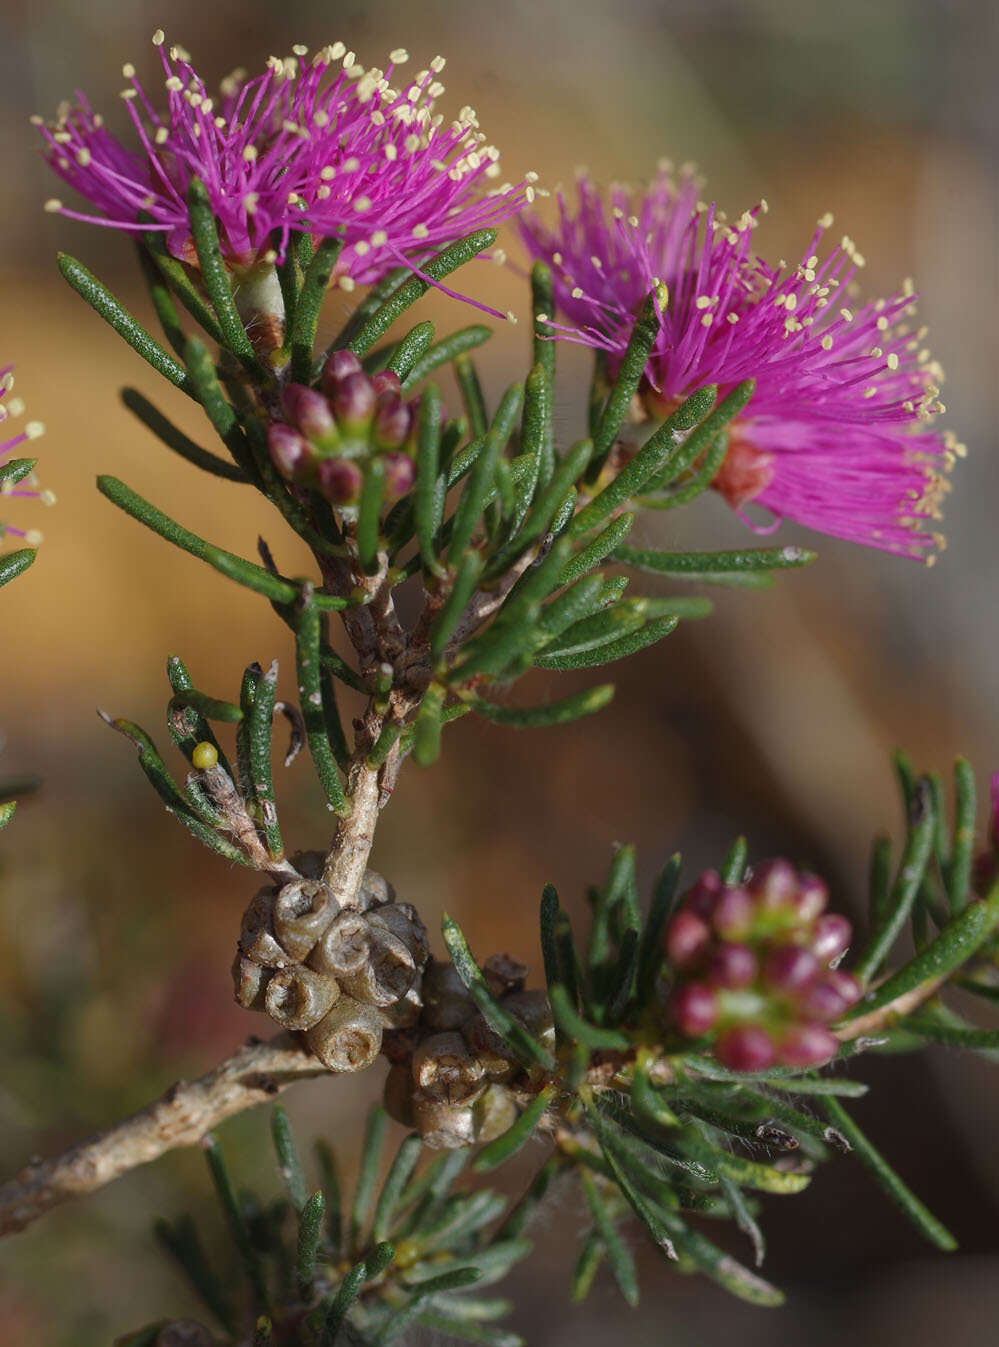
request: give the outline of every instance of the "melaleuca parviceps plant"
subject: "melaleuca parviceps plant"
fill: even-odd
[[[642,1229],[674,1271],[702,1273],[751,1304],[778,1305],[782,1295],[762,1277],[761,1204],[802,1191],[826,1159],[849,1152],[934,1246],[956,1243],[852,1120],[849,1100],[867,1093],[856,1058],[941,1042],[991,1054],[999,1035],[965,1021],[944,998],[951,985],[995,1001],[999,891],[996,832],[976,862],[974,776],[959,759],[950,824],[941,781],[896,760],[907,820],[900,849],[880,838],[872,851],[868,929],[858,941],[819,877],[785,859],[752,860],[741,837],[708,873],[684,877],[675,855],[643,905],[632,848],[620,846],[591,897],[589,929],[574,932],[554,886],[540,895],[540,978],[527,985],[534,945],[477,959],[450,916],[435,947],[418,912],[370,862],[377,823],[405,761],[432,768],[449,723],[466,714],[537,730],[598,712],[614,694],[609,682],[530,706],[509,692],[528,671],[602,669],[711,610],[701,595],[642,593],[640,577],[757,589],[814,557],[796,544],[687,552],[632,547],[627,540],[638,511],[681,509],[712,488],[758,534],[785,519],[914,560],[932,561],[947,472],[963,448],[938,426],[940,374],[915,323],[912,283],[887,300],[865,301],[857,280],[864,261],[849,237],[828,248],[825,216],[794,267],[770,265],[754,246],[764,203],[733,221],[701,199],[702,183],[662,165],[646,191],[601,190],[586,177],[549,224],[531,173],[507,184],[470,108],[439,113],[441,59],[410,78],[403,50],[369,70],[340,44],[232,76],[211,94],[184,53],[154,36],[166,92],[151,91],[125,66],[132,141],[120,141],[82,98],[40,129],[49,165],[87,204],[48,209],[131,233],[163,336],[152,335],[79,260],[59,257],[65,280],[170,386],[202,408],[212,448],[193,440],[134,389],[123,401],[152,435],[196,469],[258,492],[275,508],[275,533],[252,560],[199,537],[117,478],[98,478],[101,494],[139,523],[272,605],[277,642],[293,646],[297,699],[278,700],[278,664],[249,662],[239,689],[203,688],[178,655],[168,658],[167,728],[181,780],[140,726],[108,716],[170,812],[224,861],[258,872],[235,943],[235,997],[274,1026],[201,1078],[54,1160],[31,1165],[2,1189],[0,1227],[6,1233],[174,1146],[202,1143],[242,1277],[211,1267],[193,1219],[158,1226],[159,1237],[198,1291],[212,1322],[160,1321],[128,1339],[131,1343],[387,1343],[424,1326],[471,1342],[519,1342],[499,1324],[508,1304],[480,1293],[530,1251],[530,1220],[552,1186],[579,1184],[588,1214],[570,1293],[580,1299],[604,1264],[629,1305],[639,1296],[630,1241]],[[386,1058],[384,1105],[373,1112],[349,1210],[326,1142],[306,1169],[279,1107],[272,1124],[285,1195],[237,1193],[212,1129],[304,1077],[370,1069]],[[483,322],[441,335],[409,310],[433,285],[476,307],[476,258],[497,257],[497,227],[516,216],[530,258],[531,368],[489,407],[471,355],[491,334]],[[307,752],[336,828],[301,852],[287,851],[273,764],[275,724],[290,741],[285,764]],[[560,342],[578,341],[595,349],[586,439],[558,445],[553,413]],[[463,1175],[496,1171],[531,1140],[537,1175],[515,1205]],[[308,576],[282,570],[280,530],[292,530],[314,557]],[[322,302],[331,288],[360,297],[341,332],[327,332]],[[379,1183],[389,1118],[407,1129]],[[730,1250],[748,1240],[748,1267]]]

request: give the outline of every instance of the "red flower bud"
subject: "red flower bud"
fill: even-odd
[[[814,875],[800,874],[798,882],[798,889],[795,905],[799,918],[804,921],[812,921],[819,917],[824,911],[828,901],[828,888],[824,881]]]
[[[715,1054],[721,1063],[733,1071],[748,1072],[763,1071],[776,1061],[776,1047],[769,1033],[757,1025],[741,1025],[729,1029],[721,1035],[715,1047]]]
[[[301,432],[309,438],[322,444],[336,440],[336,427],[331,407],[326,397],[316,390],[301,384],[288,384],[283,391],[282,400],[285,411]]]
[[[321,385],[324,392],[332,393],[340,381],[352,374],[363,372],[360,360],[354,353],[347,350],[338,350],[331,353],[324,365],[321,378]]]
[[[381,405],[376,413],[373,432],[373,439],[378,446],[385,449],[395,449],[401,447],[409,437],[412,424],[412,415],[409,407],[399,402],[391,406]]]
[[[819,961],[824,964],[828,964],[843,954],[852,939],[852,926],[848,919],[837,913],[828,913],[821,916],[816,922],[811,943],[812,950]]]
[[[798,1002],[799,1012],[807,1019],[822,1023],[832,1023],[841,1018],[851,1003],[842,993],[838,986],[828,973],[819,975],[812,983],[804,989]]]
[[[398,375],[393,370],[382,370],[372,376],[371,381],[375,391],[379,407],[397,404],[401,398],[401,383]]]
[[[755,907],[748,890],[741,886],[725,886],[718,897],[711,918],[716,933],[724,939],[743,939],[752,929]]]
[[[829,1031],[817,1025],[812,1024],[792,1027],[781,1036],[778,1046],[778,1060],[783,1064],[795,1067],[808,1067],[827,1061],[837,1054],[840,1041]]]
[[[755,980],[758,970],[758,964],[755,954],[747,945],[727,943],[718,946],[709,953],[705,965],[705,976],[708,982],[719,987],[734,989],[747,986]]]
[[[716,871],[710,870],[702,874],[699,878],[683,897],[682,907],[706,919],[711,917],[718,896],[722,888],[721,878]]]
[[[681,1033],[689,1037],[698,1037],[712,1027],[718,1015],[718,1004],[714,993],[704,984],[690,981],[679,988],[672,1000],[672,1008],[675,1021]]]
[[[376,399],[374,389],[367,375],[361,371],[350,374],[338,381],[331,395],[331,399],[338,424],[354,432],[364,431],[368,428],[375,411]]]
[[[859,982],[852,974],[836,969],[831,969],[822,976],[834,985],[850,1006],[860,1000],[863,993]]]
[[[315,463],[315,455],[307,440],[292,427],[280,422],[272,422],[268,428],[268,446],[271,458],[280,474],[288,480],[300,480],[306,475]]]
[[[415,480],[416,470],[414,461],[405,453],[397,452],[389,452],[382,456],[385,471],[384,482],[384,495],[386,500],[391,502],[400,499],[411,490]]]
[[[774,859],[763,864],[755,869],[748,885],[750,891],[763,909],[773,911],[792,906],[797,892],[798,880],[794,869],[789,862],[783,859]]]
[[[336,456],[325,459],[319,464],[318,473],[320,491],[334,505],[349,505],[355,503],[360,495],[363,483],[363,476],[360,468],[355,461]]]
[[[764,981],[773,989],[780,992],[793,992],[804,988],[816,975],[819,970],[819,962],[810,950],[794,945],[783,945],[772,948],[764,960],[763,973]]]
[[[664,942],[667,956],[674,968],[681,969],[694,963],[710,942],[710,931],[705,921],[689,909],[682,909],[674,915],[667,928]]]

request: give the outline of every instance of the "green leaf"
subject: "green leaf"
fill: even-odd
[[[432,657],[437,663],[441,660],[460,620],[474,593],[483,569],[483,561],[480,553],[469,550],[460,556],[448,596],[431,627],[430,648]]]
[[[663,961],[662,942],[663,934],[671,912],[681,867],[681,857],[677,852],[670,859],[656,881],[649,913],[641,934],[636,982],[636,996],[640,1007],[647,1003],[653,992],[656,977]]]
[[[348,341],[347,347],[360,357],[366,354],[405,310],[430,289],[432,281],[440,281],[493,244],[496,238],[496,230],[478,231],[450,245],[422,266],[422,273],[430,279],[414,276],[388,296],[367,320],[359,332]]]
[[[556,670],[575,670],[603,665],[631,655],[661,640],[674,631],[679,622],[677,616],[669,616],[648,622],[637,631],[588,651],[565,656],[543,654],[534,661],[539,667]]]
[[[570,1300],[574,1303],[582,1303],[588,1295],[594,1279],[604,1255],[604,1244],[595,1228],[586,1237],[581,1248],[570,1282]]]
[[[948,1252],[957,1249],[957,1242],[950,1233],[929,1211],[885,1160],[838,1101],[830,1098],[823,1102],[822,1108],[833,1127],[846,1139],[856,1156],[872,1174],[879,1185],[904,1213],[919,1232],[940,1250]]]
[[[275,1105],[271,1118],[272,1139],[277,1156],[280,1175],[297,1214],[303,1213],[307,1198],[307,1191],[301,1165],[294,1142],[287,1113],[281,1105]]]
[[[14,458],[0,465],[0,494],[11,489],[29,475],[38,462],[37,458]]]
[[[418,764],[425,767],[432,765],[438,758],[440,750],[443,705],[447,693],[443,686],[435,683],[430,685],[423,697],[414,726],[413,755]]]
[[[523,394],[522,386],[514,383],[504,393],[495,417],[486,435],[456,509],[448,556],[452,564],[467,548],[486,506],[489,493],[495,484],[496,464],[506,445],[520,410]]]
[[[27,547],[0,556],[0,587],[2,587],[23,573],[32,565],[36,558],[36,549],[32,547]]]
[[[478,699],[471,702],[471,708],[479,715],[495,723],[522,728],[531,728],[565,724],[602,710],[614,697],[614,685],[603,684],[555,702],[535,707],[508,707]]]
[[[635,632],[645,625],[646,619],[642,600],[626,600],[606,610],[598,612],[576,623],[563,632],[561,636],[545,646],[545,658],[562,658],[586,652],[608,644]]]
[[[204,1304],[230,1334],[236,1334],[236,1319],[217,1274],[209,1261],[192,1218],[188,1215],[181,1215],[173,1225],[167,1220],[157,1220],[154,1225],[154,1232],[158,1240],[175,1260]]]
[[[471,325],[452,334],[427,349],[412,366],[402,382],[403,392],[409,391],[440,366],[451,363],[459,356],[484,344],[492,335],[492,329],[482,325]]]
[[[555,1022],[569,1042],[581,1044],[591,1051],[627,1051],[630,1046],[630,1040],[627,1034],[591,1024],[576,1011],[569,993],[563,984],[555,984],[549,988],[549,997]]]
[[[248,740],[252,790],[259,809],[269,855],[275,860],[283,858],[284,850],[278,819],[272,772],[271,751],[278,670],[276,660],[257,682],[250,717]]]
[[[411,1179],[422,1150],[422,1140],[417,1134],[410,1134],[401,1142],[378,1198],[372,1225],[372,1239],[377,1243],[386,1239],[390,1232],[404,1192]]]
[[[413,327],[398,343],[385,368],[396,373],[401,381],[406,378],[411,369],[428,350],[433,342],[435,331],[433,323],[425,321]]]
[[[631,529],[635,517],[633,513],[624,513],[613,519],[601,533],[572,557],[567,564],[562,576],[562,583],[566,584],[589,571],[615,550]]]
[[[380,517],[384,493],[385,463],[381,457],[371,457],[365,465],[363,483],[358,508],[356,531],[358,554],[361,565],[366,574],[371,575],[377,571],[379,562],[378,554],[381,543],[380,532]]]
[[[306,1200],[300,1212],[298,1236],[296,1250],[296,1273],[298,1284],[303,1296],[307,1296],[314,1282],[316,1263],[322,1239],[323,1219],[325,1207],[325,1200],[322,1191],[317,1191]]]
[[[121,393],[122,402],[160,441],[187,461],[204,471],[227,480],[246,483],[250,480],[242,468],[204,449],[176,427],[135,388],[124,388]]]
[[[334,1152],[327,1141],[320,1139],[315,1144],[316,1158],[320,1173],[325,1207],[325,1224],[333,1258],[340,1257],[342,1238],[342,1206],[341,1189]]]
[[[594,1180],[589,1173],[583,1171],[580,1176],[587,1202],[608,1259],[608,1264],[621,1295],[629,1306],[634,1307],[639,1303],[639,1292],[634,1261],[629,1249],[622,1239]]]
[[[429,384],[423,391],[420,400],[417,429],[416,479],[413,503],[413,517],[422,560],[427,571],[436,574],[442,570],[436,554],[435,537],[440,524],[438,504],[444,504],[439,489],[439,467],[442,425],[442,406],[439,392],[435,385]]]
[[[381,1106],[375,1106],[369,1111],[365,1132],[349,1226],[351,1247],[359,1247],[362,1233],[374,1196],[383,1144],[389,1116]]]
[[[187,191],[187,204],[193,240],[198,259],[202,280],[218,320],[224,344],[255,377],[262,378],[264,373],[238,313],[233,296],[228,271],[220,249],[217,228],[211,203],[204,185],[198,178],[192,176]]]
[[[306,584],[302,589],[295,616],[296,634],[296,664],[302,714],[308,743],[316,771],[330,807],[341,818],[350,813],[350,805],[343,791],[323,709],[323,698],[321,652],[321,618],[314,601],[313,586]]]
[[[126,513],[176,546],[205,562],[232,580],[279,603],[292,604],[298,596],[298,587],[290,581],[273,575],[263,567],[216,546],[197,536],[170,518],[113,476],[104,475],[97,477],[97,485],[102,494]]]
[[[17,805],[17,801],[7,801],[0,804],[0,831],[10,824],[15,812]]]
[[[955,817],[951,859],[946,871],[946,883],[949,902],[953,911],[959,911],[966,905],[969,897],[974,853],[976,809],[977,805],[974,773],[970,764],[959,756],[954,765],[955,793]]]
[[[553,1085],[548,1085],[541,1090],[527,1106],[510,1128],[482,1149],[472,1164],[472,1168],[479,1173],[488,1172],[502,1165],[521,1149],[529,1138],[555,1096],[556,1090]]]
[[[739,836],[734,841],[722,867],[721,875],[723,883],[728,886],[738,885],[742,883],[745,875],[748,853],[748,845],[745,836]]]
[[[287,341],[291,354],[291,381],[298,383],[310,384],[312,376],[315,342],[319,319],[334,267],[343,246],[342,238],[328,237],[322,240],[309,262],[297,300]]]
[[[369,1265],[375,1260],[381,1271],[394,1258],[394,1251],[391,1245],[378,1245],[369,1259],[361,1259],[355,1263],[344,1277],[336,1294],[329,1299],[320,1337],[320,1347],[334,1347],[350,1310],[360,1293],[365,1281],[373,1274]]]
[[[885,907],[884,915],[871,933],[867,944],[852,970],[862,985],[868,983],[878,972],[907,922],[932,852],[935,824],[931,793],[922,781],[913,802],[910,829],[897,876]]]
[[[794,545],[773,548],[723,551],[708,553],[663,552],[619,546],[614,552],[613,559],[621,563],[646,572],[702,581],[780,569],[801,567],[814,561],[816,554]]]
[[[219,345],[224,345],[223,335],[216,318],[187,274],[182,263],[167,251],[160,234],[150,231],[141,235],[146,252],[174,294],[210,337]]]
[[[465,411],[472,434],[476,437],[485,436],[488,424],[488,415],[482,388],[474,362],[467,354],[461,354],[454,360],[454,368]]]
[[[142,326],[89,270],[69,255],[60,253],[57,258],[60,272],[74,290],[149,364],[167,380],[193,398],[196,394],[189,373]]]
[[[254,1303],[258,1311],[267,1310],[268,1300],[265,1277],[259,1254],[252,1240],[234,1191],[222,1153],[214,1136],[210,1132],[200,1143],[206,1159],[216,1193],[224,1214],[233,1240],[239,1252],[244,1269],[253,1291]]]
[[[498,1002],[494,999],[457,923],[446,912],[442,919],[443,936],[456,970],[488,1024],[525,1066],[539,1065],[546,1070],[553,1070],[554,1062],[547,1050]]]
[[[653,346],[661,328],[660,313],[666,306],[669,297],[665,287],[657,282],[654,291],[645,298],[633,327],[615,379],[593,435],[593,457],[590,465],[591,479],[595,477],[606,460],[627,414],[633,398],[637,391]]]
[[[170,710],[192,709],[207,720],[213,720],[223,723],[238,723],[242,718],[243,713],[240,707],[227,701],[214,698],[193,688],[175,694],[170,703]]]

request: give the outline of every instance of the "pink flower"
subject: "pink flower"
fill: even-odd
[[[713,484],[740,516],[750,502],[771,512],[773,523],[750,526],[767,533],[785,516],[818,531],[917,558],[944,541],[934,527],[947,483],[944,475],[964,447],[931,425],[943,408],[938,395],[942,373],[923,346],[925,331],[911,328],[915,296],[910,282],[889,299],[859,304],[851,297],[856,275],[865,261],[847,236],[823,258],[818,255],[832,216],[820,220],[798,266],[771,266],[754,254],[751,237],[765,203],[731,224],[718,209],[699,200],[700,183],[688,169],[674,179],[664,166],[643,193],[612,186],[605,200],[588,176],[578,180],[578,201],[572,207],[560,195],[558,223],[550,230],[534,217],[521,220],[522,235],[532,256],[545,260],[553,269],[557,303],[569,324],[559,335],[606,351],[612,370],[624,351],[636,313],[657,280],[666,283],[670,295],[646,371],[645,406],[659,418],[699,385],[717,382],[723,393],[749,377],[757,381],[753,400],[731,427],[728,454]]]
[[[236,270],[283,257],[291,230],[344,238],[336,273],[344,286],[373,283],[400,264],[413,266],[463,235],[501,222],[534,196],[530,174],[517,186],[484,187],[499,175],[499,151],[485,143],[472,108],[465,107],[451,123],[436,112],[443,57],[409,81],[400,79],[407,52],[394,51],[385,70],[363,68],[341,42],[324,48],[308,61],[303,47],[284,60],[272,56],[263,73],[249,80],[241,70],[223,80],[220,95],[213,97],[181,48],[165,48],[162,31],[154,35],[166,82],[166,109],[162,113],[128,64],[123,68],[128,85],[122,95],[135,130],[136,146],[129,148],[108,130],[81,93],[50,125],[35,119],[47,144],[46,157],[57,174],[91,203],[96,215],[74,210],[54,200],[46,208],[70,217],[133,232],[151,230],[163,233],[170,252],[185,262],[195,261],[185,198],[192,177],[204,182],[217,219],[223,254]]]

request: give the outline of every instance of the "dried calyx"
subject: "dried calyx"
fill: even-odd
[[[286,384],[282,396],[283,421],[272,421],[268,433],[269,452],[279,472],[289,481],[317,488],[335,507],[350,507],[359,501],[365,477],[376,459],[384,472],[383,500],[394,501],[408,493],[415,479],[412,436],[415,420],[412,405],[402,400],[400,379],[391,369],[368,376],[354,354],[342,349],[332,353],[324,366],[319,389],[300,384]]]

